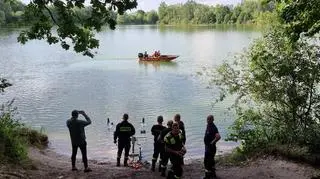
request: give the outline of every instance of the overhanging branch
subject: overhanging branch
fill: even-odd
[[[48,11],[48,12],[51,18],[54,23],[55,24],[60,27],[53,15],[50,9],[46,6],[43,7]]]

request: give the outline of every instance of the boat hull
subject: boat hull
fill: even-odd
[[[153,56],[147,57],[139,57],[139,60],[142,61],[171,61],[177,58],[178,57],[180,56],[174,55],[161,55],[157,57]]]

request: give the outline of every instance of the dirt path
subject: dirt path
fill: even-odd
[[[142,168],[137,170],[126,167],[116,167],[114,163],[100,163],[96,161],[89,161],[89,165],[93,171],[89,173],[83,173],[82,163],[78,162],[77,165],[80,170],[75,172],[70,170],[70,161],[69,157],[56,154],[56,153],[49,150],[40,151],[37,149],[30,149],[29,155],[32,160],[32,169],[24,169],[16,167],[1,166],[0,171],[0,178],[38,178],[49,179],[53,178],[58,179],[84,179],[91,178],[104,179],[115,178],[119,179],[123,178],[144,179],[165,179],[160,176],[159,172],[151,172],[149,168]],[[248,165],[239,167],[240,166],[227,167],[229,166],[217,166],[217,176],[221,179],[268,179],[272,178],[279,179],[310,179],[315,176],[320,176],[320,171],[310,166],[273,158],[269,157],[265,159],[259,159],[248,163]],[[203,168],[202,161],[197,160],[187,163],[184,167],[184,173],[183,178],[193,178],[197,179],[202,178],[204,173]]]

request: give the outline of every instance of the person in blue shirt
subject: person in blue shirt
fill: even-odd
[[[84,168],[84,172],[88,172],[93,171],[88,167],[87,152],[87,146],[85,132],[84,127],[85,127],[91,124],[91,120],[90,119],[84,111],[73,110],[71,114],[71,119],[67,120],[66,124],[69,129],[70,136],[72,145],[72,154],[71,158],[72,164],[72,170],[74,171],[78,170],[76,167],[76,157],[78,148],[80,148],[82,155],[82,160],[84,164],[85,170]],[[78,118],[79,114],[83,115],[86,120],[87,121],[79,120],[78,119]]]
[[[216,152],[216,144],[220,139],[221,137],[217,128],[215,124],[214,123],[214,117],[213,115],[209,115],[207,118],[207,127],[205,133],[204,139],[205,149],[204,163],[205,169],[205,175],[204,179],[207,179],[216,178],[215,167],[215,159],[214,159]]]

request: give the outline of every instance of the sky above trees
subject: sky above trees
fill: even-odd
[[[136,9],[141,9],[145,11],[156,10],[157,10],[161,2],[166,2],[167,4],[171,4],[184,3],[188,1],[186,0],[138,0],[138,8]],[[194,0],[198,3],[201,3],[210,5],[221,4],[236,4],[241,2],[241,0]],[[30,2],[30,0],[20,0],[26,4]]]

